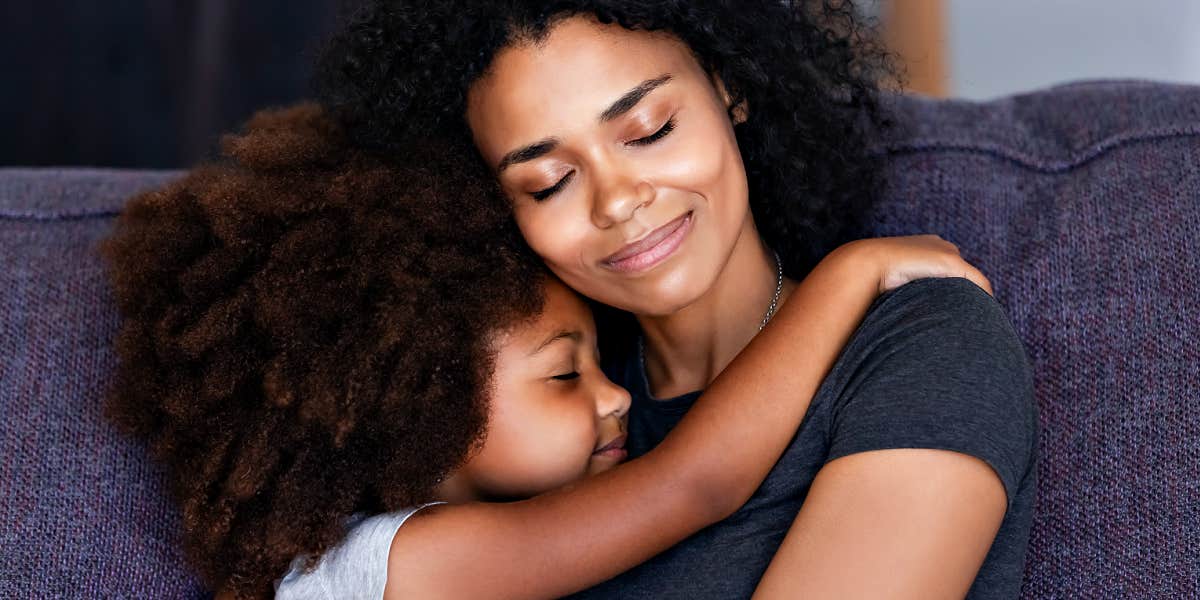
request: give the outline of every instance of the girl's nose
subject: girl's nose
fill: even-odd
[[[613,382],[606,377],[602,377],[597,393],[596,404],[598,416],[602,418],[612,415],[619,419],[627,415],[631,402],[631,397],[628,391]]]

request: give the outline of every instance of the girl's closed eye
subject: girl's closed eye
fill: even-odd
[[[572,370],[572,371],[553,376],[552,379],[562,381],[569,381],[577,379],[581,375],[576,371]]]

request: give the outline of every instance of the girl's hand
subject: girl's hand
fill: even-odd
[[[857,265],[878,277],[878,292],[882,293],[917,279],[932,277],[961,277],[969,279],[989,294],[994,294],[990,282],[977,268],[962,259],[957,246],[935,234],[859,239],[848,243],[841,247]]]

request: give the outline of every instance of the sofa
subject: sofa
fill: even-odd
[[[898,96],[888,98],[898,126],[873,147],[886,164],[887,182],[883,196],[862,226],[864,235],[941,234],[987,275],[1031,358],[1040,423],[1037,501],[1021,596],[1025,598],[1200,598],[1200,256],[1200,87],[1137,81],[1079,82],[983,102]],[[178,171],[4,168],[0,170],[0,407],[0,598],[192,598],[209,596],[180,555],[177,514],[164,494],[162,474],[139,444],[119,434],[102,416],[102,397],[116,360],[111,347],[118,320],[95,244],[110,232],[115,216],[129,196],[180,176]]]

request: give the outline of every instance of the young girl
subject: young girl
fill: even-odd
[[[326,598],[555,597],[607,580],[733,512],[752,494],[794,434],[827,370],[880,293],[916,277],[964,275],[986,288],[987,280],[936,236],[867,240],[843,246],[828,256],[794,290],[790,301],[710,387],[662,445],[623,465],[629,394],[606,378],[599,365],[597,333],[587,305],[527,254],[488,181],[471,179],[456,153],[428,147],[417,165],[397,164],[353,148],[319,109],[308,105],[256,115],[242,134],[223,141],[228,161],[199,168],[171,186],[131,200],[106,246],[123,321],[117,346],[122,360],[109,400],[109,414],[163,460],[182,513],[187,554],[206,582],[234,597]],[[777,358],[768,369],[747,369],[767,355]]]

